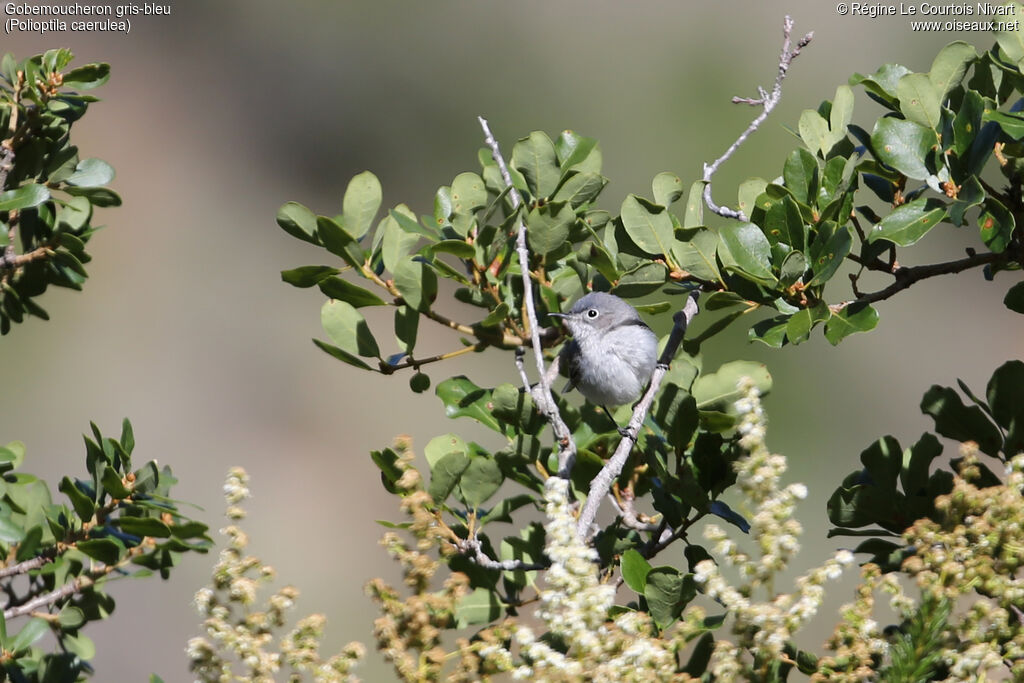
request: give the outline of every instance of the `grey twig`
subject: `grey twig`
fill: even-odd
[[[7,567],[0,568],[0,579],[18,575],[25,574],[32,570],[37,569],[52,561],[52,557],[44,554]]]
[[[506,571],[531,571],[545,569],[546,565],[524,562],[520,560],[509,560],[499,561],[491,558],[484,552],[478,539],[474,538],[460,540],[457,544],[459,550],[467,556],[472,562],[486,569]]]
[[[641,521],[634,505],[634,498],[631,490],[627,490],[622,491],[622,499],[621,503],[610,493],[608,497],[619,511],[619,516],[623,524],[627,527],[638,531],[647,532],[655,532],[659,530],[661,525],[659,524]]]
[[[531,391],[534,402],[552,427],[559,449],[559,476],[568,479],[575,461],[576,449],[571,432],[561,416],[551,391],[551,381],[544,367],[543,350],[533,295],[533,288],[529,266],[529,254],[526,237],[526,226],[520,210],[515,227],[517,234],[516,246],[523,284],[523,293],[527,320],[539,381]],[[509,190],[509,196],[514,209],[519,210],[523,203],[521,195],[513,185],[507,165],[486,120],[478,115],[478,120],[485,135],[485,140]],[[525,388],[529,388],[522,362],[518,361]]]
[[[36,597],[20,605],[4,610],[3,615],[6,621],[16,617],[25,615],[54,604],[87,588],[95,583],[96,579],[87,575],[82,575],[54,590]],[[101,571],[102,575],[107,572]]]
[[[580,538],[589,539],[592,535],[592,529],[601,501],[611,489],[612,485],[621,472],[636,440],[641,426],[652,405],[661,383],[690,323],[698,312],[697,299],[700,291],[694,290],[690,294],[682,310],[677,312],[673,317],[674,325],[665,348],[655,369],[646,392],[634,408],[631,418],[624,431],[624,435],[612,456],[597,475],[592,480],[585,504],[578,520],[577,533]]]
[[[703,173],[704,189],[703,198],[707,207],[718,215],[743,221],[749,220],[742,211],[719,206],[712,200],[712,177],[723,163],[730,158],[752,133],[758,129],[781,99],[783,81],[793,60],[799,55],[802,49],[812,40],[813,32],[807,34],[797,42],[794,48],[791,43],[792,19],[787,15],[784,20],[783,44],[780,56],[777,74],[773,89],[770,93],[759,87],[759,98],[747,98],[733,97],[733,103],[761,106],[762,110],[746,129],[732,144],[723,155],[710,164],[704,164]]]

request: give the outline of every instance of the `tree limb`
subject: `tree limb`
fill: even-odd
[[[709,209],[720,216],[745,221],[749,219],[741,211],[719,206],[712,200],[712,177],[723,163],[730,158],[752,133],[758,129],[781,99],[782,83],[786,76],[791,63],[812,40],[813,32],[807,34],[797,42],[796,47],[791,47],[792,19],[787,15],[784,20],[783,43],[775,84],[770,94],[759,87],[759,98],[747,98],[733,97],[733,103],[761,106],[762,110],[759,114],[728,149],[724,154],[710,164],[704,164],[703,174],[704,188],[703,199]]]
[[[569,478],[576,456],[576,446],[569,429],[560,414],[551,390],[551,382],[545,370],[540,330],[537,320],[529,262],[529,254],[526,237],[526,225],[519,210],[523,203],[521,195],[512,183],[509,170],[486,120],[478,115],[478,120],[485,135],[485,140],[509,190],[509,197],[513,207],[518,213],[515,228],[517,233],[516,246],[523,283],[523,294],[527,320],[539,382],[530,392],[538,408],[552,427],[558,446],[559,477]],[[519,366],[526,389],[530,388],[521,362]]]
[[[674,325],[646,392],[634,408],[631,418],[624,430],[624,434],[614,453],[598,474],[592,480],[585,504],[578,520],[577,533],[580,538],[589,539],[592,535],[592,529],[601,501],[609,492],[613,483],[621,472],[637,439],[641,425],[652,405],[661,383],[682,341],[689,324],[698,312],[697,299],[700,290],[692,290],[683,309],[675,313],[673,317]]]
[[[897,280],[882,290],[862,295],[853,300],[841,303],[835,307],[836,312],[854,304],[868,304],[884,300],[909,287],[921,280],[940,275],[958,273],[982,265],[990,264],[1009,260],[1007,253],[990,253],[976,254],[955,261],[917,266],[898,268],[893,274]]]

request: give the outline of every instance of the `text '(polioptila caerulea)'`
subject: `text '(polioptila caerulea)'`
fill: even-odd
[[[568,389],[577,388],[586,399],[605,408],[629,403],[639,398],[649,382],[657,362],[657,337],[643,321],[635,309],[619,297],[607,293],[593,292],[582,297],[564,314],[549,314],[564,318],[572,337],[560,354],[561,362],[567,365],[570,382]]]

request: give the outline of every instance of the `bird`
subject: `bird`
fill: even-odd
[[[560,361],[568,368],[569,383],[564,391],[575,388],[589,401],[600,406],[611,417],[608,408],[632,402],[639,398],[649,382],[657,363],[658,339],[633,307],[618,296],[601,292],[591,292],[578,299],[565,314],[553,313],[548,315],[562,318],[572,336],[560,352]]]

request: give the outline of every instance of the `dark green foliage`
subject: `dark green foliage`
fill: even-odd
[[[14,681],[70,681],[92,672],[88,664],[96,650],[83,628],[90,622],[107,618],[114,610],[114,599],[105,591],[108,583],[118,579],[147,577],[155,573],[166,579],[184,552],[206,553],[211,543],[205,524],[186,518],[170,495],[176,480],[168,467],[158,467],[154,460],[136,468],[132,463],[134,438],[130,423],[125,419],[120,438],[104,437],[95,425],[85,440],[85,474],[80,478],[64,477],[58,487],[68,503],[54,502],[46,483],[20,470],[25,448],[17,441],[0,448],[0,555],[12,559],[5,563],[0,587],[8,598],[0,622],[0,646],[7,654],[0,663],[0,673]],[[57,647],[39,640],[48,633],[57,640]],[[53,619],[40,618],[40,614],[52,615]]]
[[[700,288],[711,321],[673,362],[612,493],[624,512],[594,538],[602,572],[620,571],[636,600],[614,608],[647,610],[660,630],[672,625],[697,592],[690,569],[711,555],[686,535],[692,525],[711,514],[746,532],[750,524],[721,498],[737,479],[732,465],[740,455],[734,406],[740,377],[752,378],[763,395],[772,381],[761,364],[734,360],[709,373],[701,366],[700,345],[738,320],[749,321],[749,338],[773,347],[804,342],[820,327],[831,345],[878,325],[876,304],[928,277],[983,267],[985,277],[1020,269],[1024,247],[1015,219],[1024,213],[1024,82],[1019,45],[1001,35],[997,46],[982,55],[962,41],[943,48],[925,74],[890,63],[868,76],[856,74],[827,101],[802,113],[796,127],[802,145],[780,161],[777,180],[750,179],[736,193],[741,219],[715,227],[705,222],[702,179],[687,186],[668,171],[654,176],[649,197],[634,193],[612,203],[614,214],[596,206],[606,185],[597,141],[566,131],[554,139],[535,131],[512,145],[508,171],[519,205],[489,150],[480,150],[478,171],[461,173],[434,193],[432,214],[419,216],[402,203],[380,215],[383,193],[375,176],[364,171],[349,182],[339,215],[326,217],[291,201],[280,208],[277,222],[288,234],[323,249],[316,264],[282,272],[283,281],[301,288],[317,287],[326,296],[321,321],[330,342],[315,340],[320,348],[348,365],[388,374],[410,367],[413,392],[429,388],[422,366],[488,347],[509,350],[530,345],[531,322],[537,323],[548,362],[567,337],[553,315],[588,291],[608,291],[637,302],[648,321],[681,308],[684,286]],[[507,383],[490,388],[458,375],[434,385],[448,417],[474,420],[499,443],[494,448],[449,434],[431,440],[425,450],[436,519],[452,531],[457,552],[447,557],[451,569],[467,573],[473,593],[463,603],[458,625],[483,624],[513,614],[544,563],[544,528],[534,522],[518,533],[497,526],[539,506],[545,479],[559,470],[557,450],[528,390]],[[861,454],[863,469],[848,476],[828,502],[833,534],[870,537],[857,547],[887,569],[897,569],[907,553],[899,534],[917,519],[936,516],[935,498],[953,487],[952,471],[934,466],[942,450],[937,437],[927,433],[906,450],[892,436],[878,440]],[[983,452],[1003,460],[1024,447],[1024,365],[1015,362],[998,369],[982,402],[961,385],[968,402],[952,389],[933,386],[921,404],[941,436],[977,442]],[[570,481],[580,498],[616,447],[626,408],[610,419],[597,407],[557,397],[557,407],[578,450]],[[905,252],[942,225],[977,227],[978,243],[964,258],[931,265],[901,268]],[[461,334],[456,350],[430,357],[417,353],[419,323],[425,320]],[[753,662],[773,680],[785,680],[792,669],[813,673],[817,657],[792,649],[787,660]],[[522,223],[537,321],[528,320],[517,240]],[[862,90],[884,110],[866,129],[852,123],[855,99]],[[387,491],[398,492],[395,453],[389,450],[372,454]],[[464,551],[472,542],[492,561],[522,560],[532,568],[502,571],[473,562]],[[714,638],[703,636],[683,669],[695,677],[704,672]],[[393,332],[371,329],[364,307],[393,306]],[[678,539],[687,546],[674,565],[653,565],[651,559]],[[868,270],[893,279],[876,292],[861,292],[858,278]],[[1017,284],[1006,293],[1007,308],[1024,312],[1024,295]],[[624,509],[634,503],[651,516],[627,520]],[[990,181],[998,168],[1006,182],[1001,188]],[[911,639],[927,642],[927,628]],[[463,307],[444,300],[448,290]],[[768,316],[745,315],[764,308]],[[993,474],[980,466],[983,481]]]
[[[77,93],[103,84],[110,74],[107,64],[92,64],[67,71],[73,55],[62,48],[20,62],[5,54],[0,65],[0,121],[3,125],[3,137],[0,143],[0,335],[10,331],[12,323],[22,322],[29,315],[47,319],[47,312],[34,301],[51,285],[80,290],[87,276],[85,266],[91,259],[85,247],[97,227],[92,224],[94,208],[120,206],[120,196],[105,187],[114,177],[114,169],[98,158],[81,158],[70,136],[72,124],[83,116],[95,97]]]
[[[909,552],[899,536],[915,521],[925,517],[941,523],[941,516],[934,506],[935,498],[952,491],[954,471],[960,460],[952,459],[950,468],[931,468],[944,451],[936,435],[925,433],[912,447],[903,450],[892,435],[879,439],[861,454],[863,469],[849,474],[831,496],[828,505],[829,519],[835,526],[828,535],[873,536],[856,547],[856,551],[870,553],[873,561],[886,570],[898,570]],[[953,388],[935,385],[926,392],[921,404],[922,411],[933,419],[937,434],[957,441],[977,443],[981,451],[1005,463],[1024,448],[1021,431],[1024,427],[1024,362],[1013,360],[1000,366],[989,381],[985,401],[979,398],[959,379],[959,388],[971,404],[967,406]],[[982,463],[977,463],[981,479],[975,482],[978,486],[990,486],[1002,481]]]

